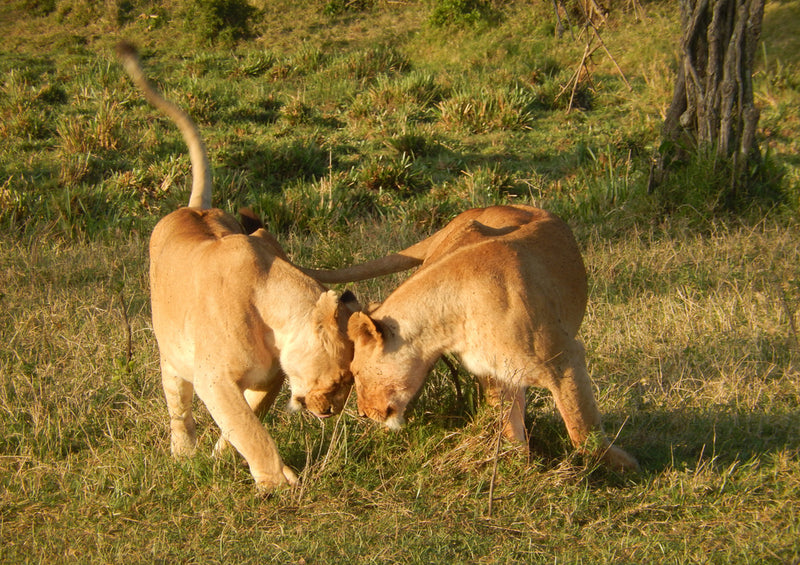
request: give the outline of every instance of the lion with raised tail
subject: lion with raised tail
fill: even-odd
[[[394,272],[416,265],[422,266],[369,315],[358,312],[350,318],[348,332],[355,345],[353,367],[359,412],[393,429],[402,425],[408,403],[416,396],[433,364],[445,353],[457,354],[466,368],[484,383],[490,403],[507,405],[503,432],[511,440],[528,445],[524,419],[525,389],[533,385],[550,390],[575,447],[596,454],[616,470],[638,469],[635,459],[608,441],[602,430],[601,418],[586,369],[584,349],[577,336],[587,304],[587,277],[579,249],[568,226],[551,213],[529,206],[518,205],[469,210],[460,215],[441,231],[402,252],[366,264],[330,272],[312,271],[322,280],[348,280],[356,276]]]
[[[275,238],[262,228],[248,236],[233,216],[211,206],[212,182],[206,150],[195,124],[179,107],[164,99],[145,77],[135,49],[124,42],[117,48],[124,67],[149,102],[175,122],[189,147],[193,177],[189,206],[168,214],[156,225],[150,240],[150,278],[153,326],[159,347],[163,387],[170,419],[172,453],[176,456],[191,455],[196,445],[195,423],[192,414],[192,394],[196,392],[223,433],[217,451],[229,443],[245,458],[258,488],[273,488],[298,482],[295,473],[283,463],[272,438],[257,416],[270,407],[287,375],[292,393],[290,404],[295,408],[304,407],[321,418],[341,411],[352,383],[350,368],[354,347],[345,332],[349,316],[360,308],[350,292],[340,296],[292,266]]]

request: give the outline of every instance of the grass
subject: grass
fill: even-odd
[[[602,34],[633,88],[629,92],[611,61],[597,52],[579,110],[568,112],[557,96],[584,53],[582,41],[556,37],[549,3],[495,3],[500,19],[464,27],[431,25],[434,3],[257,3],[247,40],[206,43],[171,18],[183,13],[182,2],[107,4],[101,17],[86,21],[86,2],[36,2],[36,17],[27,16],[30,0],[0,6],[0,378],[0,561],[7,562],[545,563],[550,562],[796,563],[800,558],[800,376],[800,256],[799,203],[797,34],[786,32],[797,2],[772,2],[766,8],[763,52],[756,74],[756,97],[761,110],[762,145],[773,173],[768,197],[734,213],[685,187],[706,187],[709,169],[696,165],[676,174],[692,203],[646,192],[648,161],[669,99],[678,16],[669,2],[647,2],[645,19],[619,11]],[[241,205],[255,206],[298,264],[336,266],[375,257],[418,240],[470,205],[529,201],[557,211],[575,228],[590,274],[590,305],[581,331],[606,428],[644,467],[640,476],[620,477],[574,455],[549,395],[530,390],[527,415],[533,439],[530,459],[497,439],[498,415],[482,406],[475,383],[461,372],[462,399],[456,396],[449,368],[436,366],[401,433],[388,433],[356,417],[353,397],[343,415],[327,423],[281,410],[287,393],[265,419],[285,460],[303,475],[302,487],[260,498],[240,457],[211,458],[217,429],[199,405],[200,451],[190,462],[172,460],[147,291],[147,239],[153,224],[187,198],[188,158],[177,131],[144,103],[116,65],[111,47],[123,35],[140,43],[150,75],[201,124],[215,172],[215,204],[232,211]],[[363,301],[382,299],[404,278],[400,275],[350,285]]]

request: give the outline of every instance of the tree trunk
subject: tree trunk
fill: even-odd
[[[734,192],[743,180],[749,164],[760,159],[760,152],[755,137],[759,113],[753,102],[752,69],[763,17],[764,0],[681,0],[682,18],[682,33],[680,63],[673,98],[665,119],[663,134],[666,149],[658,161],[659,177],[669,160],[685,158],[690,149],[706,153],[715,152],[718,162],[731,164],[732,188]]]

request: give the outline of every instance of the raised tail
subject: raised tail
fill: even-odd
[[[189,116],[178,106],[164,98],[146,77],[143,71],[136,48],[128,42],[122,41],[117,46],[116,51],[125,69],[135,84],[143,93],[147,101],[156,108],[165,114],[178,126],[189,149],[193,177],[191,194],[188,206],[193,208],[204,209],[211,208],[212,181],[210,167],[205,146],[196,126]]]

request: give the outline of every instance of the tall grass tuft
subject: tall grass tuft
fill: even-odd
[[[224,45],[250,37],[252,33],[251,26],[257,10],[245,0],[189,0],[185,11],[188,31],[195,33],[203,40],[210,43],[218,42]]]
[[[368,82],[381,75],[401,73],[409,69],[409,63],[405,56],[393,46],[381,45],[356,51],[344,56],[339,60],[334,68],[335,74],[360,82]]]
[[[476,27],[482,25],[490,25],[498,22],[501,14],[495,8],[492,2],[485,0],[435,0],[428,20],[431,25],[438,28],[452,27]]]
[[[533,98],[530,92],[523,88],[515,86],[511,88],[490,88],[477,92],[472,89],[465,89],[457,91],[451,96],[438,104],[439,118],[446,127],[466,130],[471,133],[484,133],[497,130],[513,130],[530,128],[533,122],[532,106]]]

